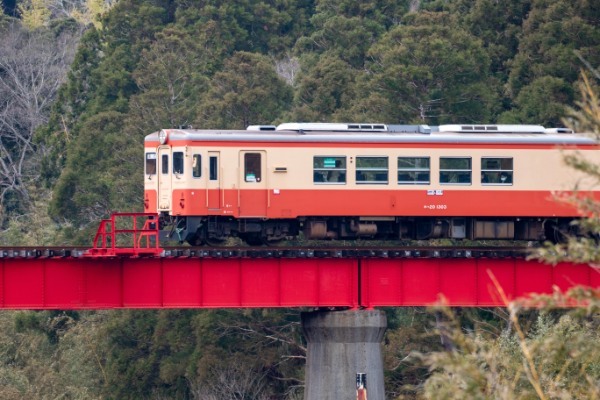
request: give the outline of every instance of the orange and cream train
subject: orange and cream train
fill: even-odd
[[[577,185],[594,198],[600,198],[600,188],[564,164],[564,154],[577,152],[587,159],[600,163],[600,145],[589,137],[561,129],[530,125],[407,125],[308,123],[287,123],[277,126],[251,126],[246,130],[217,130],[165,129],[145,137],[145,212],[160,214],[160,228],[176,239],[194,244],[221,241],[233,236],[252,244],[276,241],[302,233],[306,239],[418,239],[443,238],[541,240],[552,236],[579,215],[575,207],[556,201],[556,193],[571,191]]]

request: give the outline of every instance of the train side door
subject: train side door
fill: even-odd
[[[171,211],[172,191],[172,174],[170,173],[171,149],[169,146],[160,146],[157,151],[158,155],[158,211]]]
[[[268,204],[268,187],[266,165],[266,151],[241,151],[239,158],[240,171],[239,184],[239,204],[240,208],[239,212],[240,216],[247,217],[266,217]]]
[[[207,191],[206,195],[207,203],[208,210],[217,210],[221,209],[221,181],[220,156],[220,152],[210,151],[208,153],[208,170]]]

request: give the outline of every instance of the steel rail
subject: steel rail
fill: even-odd
[[[520,258],[526,258],[531,254],[532,248],[516,246],[490,247],[480,247],[470,246],[466,247],[448,246],[409,246],[387,247],[378,246],[366,247],[331,247],[327,246],[293,247],[165,247],[158,255],[133,255],[127,254],[105,255],[91,255],[87,246],[54,246],[48,247],[32,246],[20,247],[0,247],[0,259],[5,258],[100,257],[112,257],[133,258],[142,257],[153,258],[176,257],[211,258],[373,258]]]

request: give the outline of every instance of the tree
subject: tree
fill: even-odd
[[[169,22],[169,2],[154,1],[146,2],[133,2],[129,0],[121,0],[102,19],[103,28],[101,30],[91,27],[82,38],[66,83],[60,90],[57,101],[53,107],[48,124],[41,129],[36,136],[37,143],[48,149],[42,160],[42,176],[46,185],[52,188],[65,165],[68,149],[75,144],[80,133],[79,128],[86,119],[100,113],[113,110],[119,113],[128,113],[129,98],[139,90],[132,75],[139,61],[141,52],[149,46],[157,32],[163,29],[165,24]]]
[[[3,39],[0,43],[0,97],[3,101],[0,105],[0,206],[6,212],[13,210],[26,210],[29,200],[29,184],[35,180],[39,172],[37,161],[40,151],[33,142],[35,129],[47,122],[52,103],[55,99],[60,86],[64,81],[80,34],[77,27],[72,26],[54,31],[41,30],[30,32],[21,29],[19,25],[13,24],[3,32]]]
[[[86,312],[82,313],[58,311],[4,311],[0,315],[0,374],[2,378],[2,384],[0,388],[0,398],[7,399],[46,398],[101,399],[100,392],[104,376],[99,363],[103,358],[104,339],[99,335],[99,327],[105,324],[110,314],[105,312]]]
[[[484,122],[490,120],[498,95],[488,88],[490,80],[489,68],[490,60],[481,42],[455,24],[450,14],[424,12],[407,17],[407,25],[393,28],[374,46],[370,49],[368,55],[371,61],[367,65],[367,73],[360,80],[356,92],[359,98],[349,110],[355,115],[363,115],[365,120],[425,123],[433,124],[449,120],[469,122]]]
[[[44,27],[49,23],[51,16],[51,12],[48,6],[48,0],[26,0],[18,5],[19,14],[24,25],[28,28],[32,30]]]
[[[559,196],[558,200],[567,202],[578,207],[582,215],[587,217],[575,223],[581,235],[567,235],[565,243],[548,244],[537,253],[540,258],[555,264],[561,261],[567,261],[600,265],[600,251],[598,245],[598,237],[600,237],[600,201],[586,194],[587,189],[600,186],[600,166],[591,162],[580,154],[575,153],[565,156],[565,162],[575,170],[583,173],[589,178],[586,187],[574,188],[579,191],[573,195]],[[578,84],[582,98],[578,103],[578,109],[570,108],[568,117],[564,119],[565,124],[575,130],[586,132],[596,140],[600,141],[600,100],[597,81],[600,81],[600,73],[594,68],[592,72],[596,81],[591,81],[587,74],[583,74],[582,80]]]
[[[573,89],[572,85],[561,78],[549,76],[543,76],[534,80],[520,91],[514,102],[515,107],[511,110],[504,113],[499,116],[499,122],[504,123],[512,123],[517,124],[525,122],[534,123],[540,123],[539,121],[547,126],[562,126],[561,120],[560,116],[565,114],[567,107],[573,95]]]
[[[50,7],[54,14],[62,15],[65,17],[75,18],[81,25],[87,26],[93,24],[95,28],[100,29],[102,26],[100,19],[116,2],[117,0],[55,0],[51,2]]]
[[[354,98],[355,80],[358,73],[346,62],[334,55],[326,53],[316,59],[315,63],[310,67],[306,66],[306,71],[300,74],[295,91],[295,105],[292,111],[292,120],[309,121],[319,121],[328,122],[336,119],[335,114],[350,104]]]
[[[328,13],[322,14],[316,14],[312,19],[312,23],[316,25],[317,29],[311,36],[303,38],[297,42],[297,47],[304,51],[312,51],[318,54],[327,53],[334,55],[348,63],[355,68],[361,68],[365,60],[365,55],[369,48],[376,42],[378,37],[384,32],[384,28],[373,21],[366,18],[356,17],[348,17],[341,15],[328,15]]]
[[[222,71],[216,73],[213,77],[207,94],[200,106],[200,111],[197,125],[206,128],[233,128],[242,129],[251,124],[261,124],[270,123],[278,118],[290,105],[292,93],[291,89],[275,72],[274,67],[266,56],[244,52],[237,52],[229,59],[225,63]]]
[[[69,149],[67,164],[56,185],[49,212],[55,219],[75,222],[79,226],[87,225],[94,229],[100,220],[115,210],[126,211],[137,211],[142,205],[143,181],[139,172],[142,167],[143,149],[140,145],[142,139],[140,135],[123,131],[125,115],[114,111],[107,111],[86,119],[79,128],[81,132],[77,140]],[[91,232],[84,232],[82,236],[88,243],[92,236]]]
[[[557,108],[553,103],[549,108],[536,106],[538,113],[531,114],[533,106],[519,98],[521,91],[535,92],[540,90],[538,79],[549,77],[562,80],[564,85],[572,85],[569,89],[561,92],[562,96],[556,101],[573,104],[575,91],[573,86],[579,77],[580,64],[573,52],[577,51],[594,66],[600,64],[600,31],[596,25],[599,17],[597,5],[586,0],[569,1],[533,0],[529,14],[523,25],[523,31],[516,55],[509,63],[510,73],[506,91],[514,103],[516,114],[529,119],[520,122],[551,125],[564,116],[565,109]],[[529,84],[534,87],[528,89]]]
[[[263,1],[241,0],[235,1],[207,0],[202,2],[179,2],[177,10],[178,22],[183,26],[193,28],[190,32],[198,33],[204,31],[203,27],[208,25],[218,40],[214,42],[215,48],[222,45],[230,54],[236,51],[243,51],[278,55],[287,51],[306,28],[308,15],[312,7],[312,0],[295,1],[291,0],[277,0]]]
[[[600,329],[598,316],[600,311],[600,291],[596,288],[574,288],[564,294],[557,291],[551,295],[535,296],[529,300],[507,301],[501,287],[497,288],[509,311],[506,329],[499,335],[491,335],[483,330],[465,333],[452,312],[444,309],[451,327],[445,331],[450,333],[456,349],[418,356],[433,372],[424,385],[424,397],[437,399],[480,398],[509,399],[520,398],[559,399],[600,398],[599,382],[600,378]],[[587,236],[569,236],[567,242],[554,245],[548,244],[534,253],[536,257],[553,264],[563,261],[596,265],[600,263],[598,240],[600,233],[600,203],[583,190],[561,198],[579,207],[583,217],[578,225]],[[600,100],[597,87],[584,73],[579,85],[582,96],[578,109],[572,109],[565,121],[566,125],[589,134],[600,141]],[[597,190],[600,185],[600,167],[578,154],[569,153],[564,160],[576,170],[589,175],[588,184]],[[542,311],[529,312],[537,318],[532,327],[524,326],[523,321],[529,306]],[[575,304],[582,308],[569,311],[564,308]],[[592,73],[600,80],[600,73],[592,67]]]
[[[511,324],[499,335],[490,334],[483,329],[466,333],[451,312],[446,312],[450,326],[447,330],[455,346],[455,350],[416,355],[430,368],[431,374],[424,384],[423,389],[424,399],[507,399],[528,398],[551,399],[592,399],[600,396],[597,383],[600,378],[600,351],[598,345],[600,339],[598,321],[590,316],[598,312],[599,303],[597,298],[584,313],[551,312],[548,306],[538,315],[530,328],[523,326],[520,316],[523,312],[518,303],[508,303]]]
[[[450,2],[435,2],[429,5],[425,4],[425,9],[449,12],[456,20],[456,24],[469,32],[474,36],[481,40],[491,60],[490,69],[493,75],[499,80],[501,84],[505,84],[508,79],[509,70],[506,65],[514,56],[517,52],[519,44],[519,35],[521,35],[523,22],[530,11],[532,0],[497,1],[493,0],[457,0]]]
[[[101,333],[106,339],[107,351],[103,366],[106,376],[105,397],[112,398],[132,399],[165,396],[171,398],[233,399],[266,399],[265,395],[281,397],[286,390],[298,385],[304,361],[304,349],[301,343],[298,313],[281,310],[172,310],[150,311],[129,310],[117,313],[110,323],[104,326]]]
[[[213,55],[204,43],[192,37],[179,28],[167,28],[158,34],[155,42],[146,50],[142,51],[140,63],[133,75],[140,93],[131,97],[129,106],[130,110],[127,125],[130,132],[137,132],[140,136],[162,128],[181,127],[188,127],[195,121],[197,112],[197,104],[208,87],[208,75]]]
[[[209,379],[205,382],[191,382],[191,394],[193,399],[203,400],[269,400],[270,396],[266,392],[265,388],[266,384],[264,372],[247,365],[241,365],[237,363],[233,363],[228,365],[212,367]]]

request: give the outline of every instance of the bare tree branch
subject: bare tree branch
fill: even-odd
[[[66,30],[57,37],[48,31],[40,30],[29,32],[15,23],[4,32],[0,44],[0,131],[0,206],[4,206],[5,201],[9,193],[16,196],[22,206],[27,206],[30,198],[26,184],[36,179],[37,175],[36,150],[33,144],[33,136],[36,128],[47,122],[50,108],[61,85],[64,81],[81,33]]]

